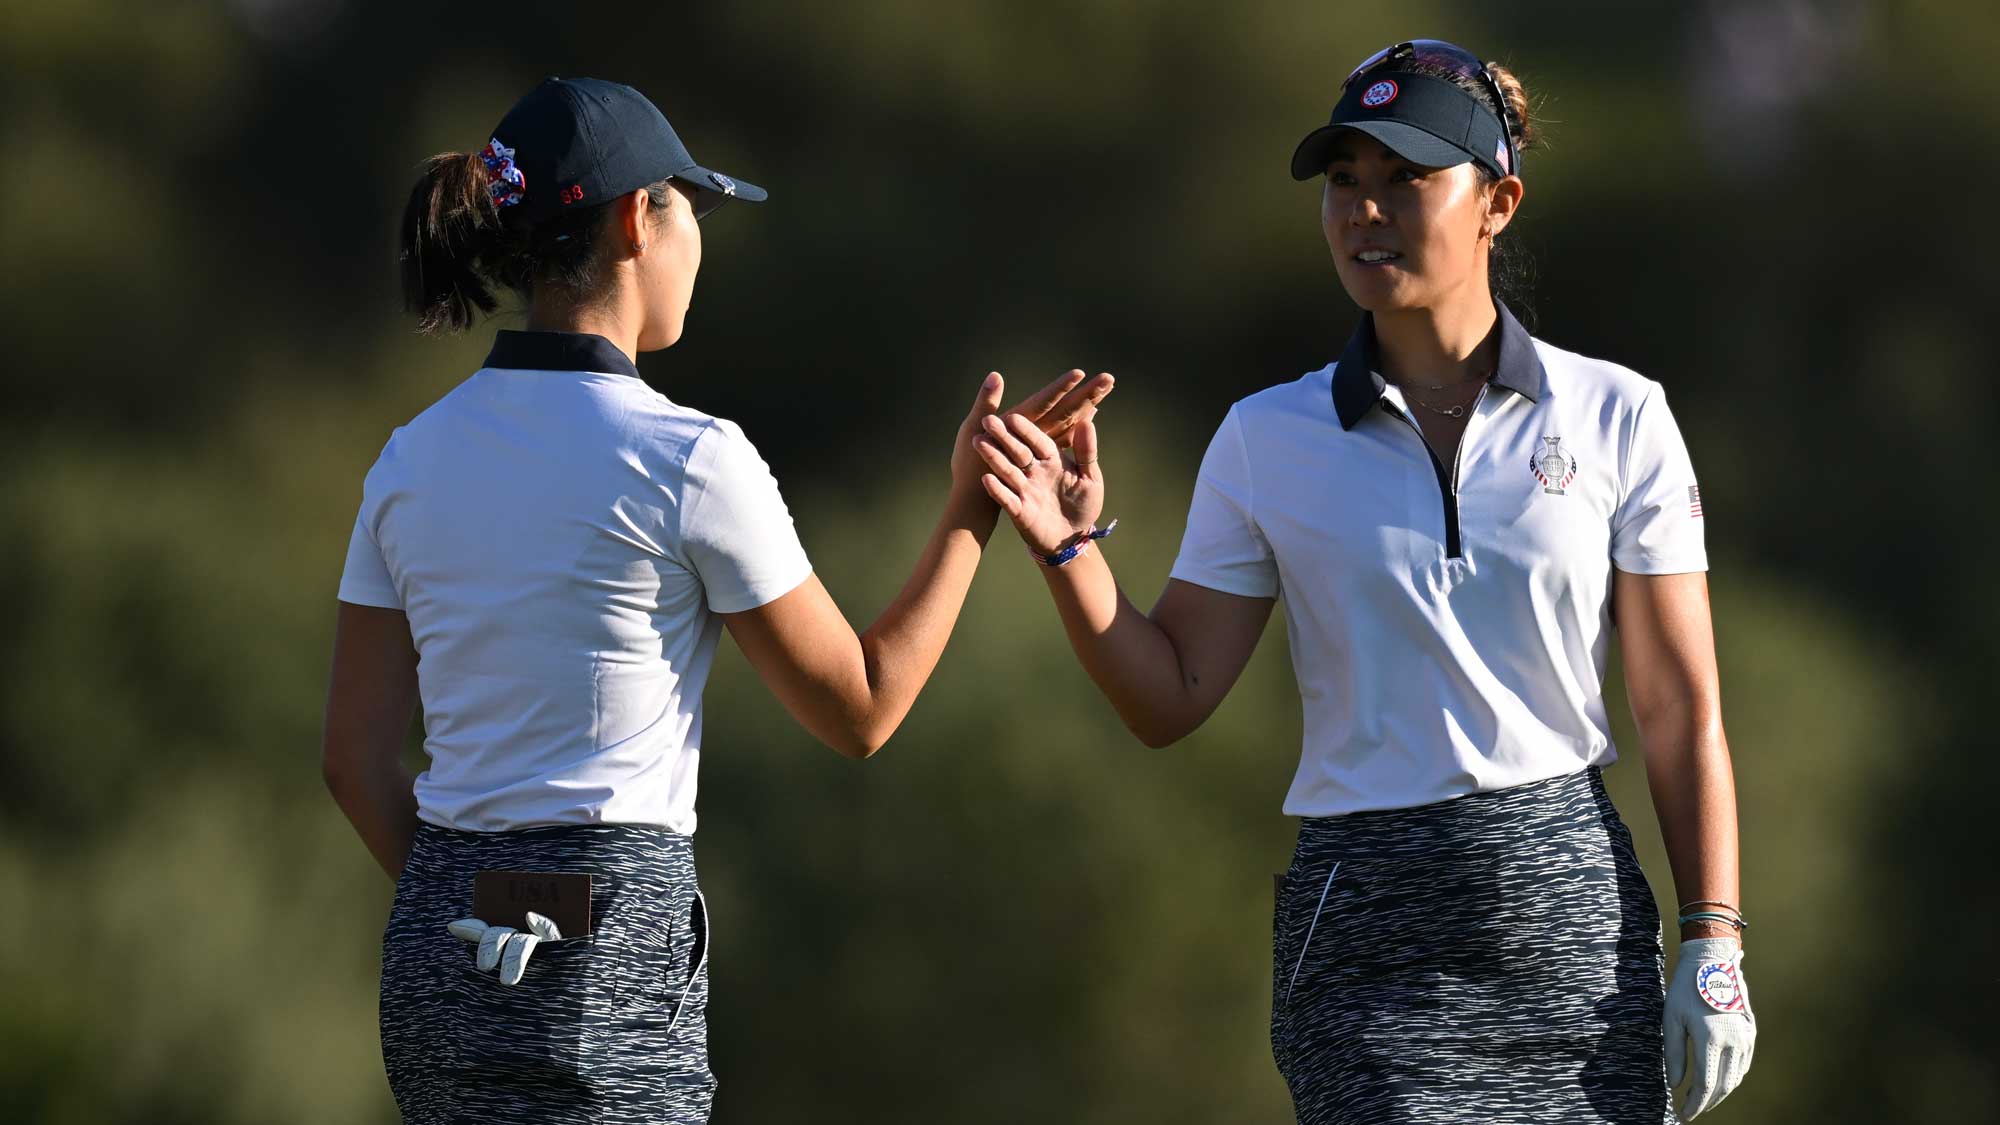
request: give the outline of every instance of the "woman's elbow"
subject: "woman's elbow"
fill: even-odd
[[[869,759],[880,748],[881,743],[873,740],[857,737],[834,740],[828,743],[835,752],[846,758],[857,761]]]
[[[790,710],[793,718],[804,732],[842,757],[859,760],[869,757],[886,741],[895,726],[880,723],[865,697],[857,700],[821,699],[806,705],[791,705]]]
[[[1173,745],[1191,733],[1193,727],[1185,724],[1150,718],[1138,721],[1127,720],[1127,728],[1141,743],[1150,749],[1164,749]]]
[[[353,765],[349,757],[339,752],[335,746],[330,744],[323,748],[321,763],[321,774],[323,783],[329,791],[337,796],[351,787],[354,771]]]
[[[820,741],[843,757],[854,760],[866,760],[875,754],[887,741],[893,730],[876,730],[860,724],[844,725],[836,730],[820,733]]]
[[[366,738],[351,732],[329,732],[322,740],[321,777],[328,790],[338,795],[365,784],[371,774],[394,763],[396,750],[392,748],[374,748]]]

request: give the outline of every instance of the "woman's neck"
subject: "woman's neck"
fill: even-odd
[[[1394,310],[1375,314],[1373,318],[1383,376],[1399,384],[1422,382],[1429,385],[1454,385],[1483,379],[1496,367],[1498,352],[1498,315],[1489,290],[1484,284],[1466,287],[1466,293],[1439,306]]]
[[[610,305],[575,305],[550,301],[530,301],[525,327],[529,331],[543,331],[594,334],[603,337],[636,363],[638,329],[629,325],[620,308]]]

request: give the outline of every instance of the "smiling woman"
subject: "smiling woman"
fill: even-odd
[[[1503,64],[1487,63],[1476,74],[1454,61],[1447,51],[1414,52],[1396,62],[1399,72],[1450,83],[1491,112],[1504,124],[1505,141],[1493,145],[1490,161],[1476,156],[1468,162],[1479,185],[1492,189],[1511,176],[1519,187],[1523,153],[1538,146],[1540,136],[1523,83]],[[1484,247],[1487,279],[1493,295],[1510,302],[1526,301],[1530,270],[1525,256],[1500,234],[1505,222],[1493,228]],[[1327,163],[1310,171],[1308,176],[1327,173],[1330,187],[1336,178],[1330,165],[1344,149],[1351,158],[1358,137],[1379,136],[1361,122],[1323,130],[1331,144],[1324,155]],[[1394,79],[1384,79],[1370,86],[1375,104],[1369,108],[1380,109],[1401,95],[1402,86]],[[1293,166],[1296,177],[1300,158],[1309,159],[1316,149],[1302,146]],[[1378,142],[1373,151],[1394,154],[1398,151]],[[1400,133],[1403,143],[1422,143],[1407,133]],[[1452,153],[1440,153],[1438,158],[1452,163]],[[1411,173],[1449,169],[1410,169]],[[1517,209],[1520,201],[1518,194],[1511,202]]]
[[[1747,1069],[1755,1029],[1741,975],[1733,779],[1720,719],[1698,486],[1660,386],[1629,370],[1536,341],[1491,292],[1494,245],[1522,207],[1521,151],[1532,141],[1520,82],[1454,44],[1418,40],[1381,51],[1350,74],[1330,122],[1298,145],[1291,172],[1301,182],[1323,175],[1321,230],[1361,323],[1335,363],[1237,402],[1218,429],[1201,466],[1179,558],[1155,609],[1143,616],[1121,593],[1101,552],[1087,552],[1106,487],[1093,426],[1083,426],[1072,465],[1025,420],[986,420],[986,485],[1039,559],[1080,661],[1141,740],[1162,747],[1201,726],[1240,674],[1281,593],[1305,718],[1304,746],[1284,811],[1303,820],[1274,915],[1272,1047],[1301,1122],[1670,1122],[1669,1087],[1691,1073],[1683,1111],[1692,1117],[1726,1096]],[[1663,991],[1659,912],[1599,770],[1615,759],[1602,688],[1615,631],[1682,908],[1682,966]]]

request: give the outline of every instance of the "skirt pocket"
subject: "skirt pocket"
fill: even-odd
[[[662,1109],[661,1121],[705,1120],[715,1083],[706,1052],[708,917],[704,898],[696,888],[685,885],[628,896],[628,911],[612,930],[620,941],[613,970],[620,981],[614,1004],[596,1012],[604,1045],[587,1060],[586,1078],[593,1086],[621,1091]]]
[[[649,917],[642,931],[626,934],[634,965],[643,967],[619,994],[620,1018],[640,1021],[656,1035],[668,1033],[687,1018],[698,1018],[701,1001],[705,999],[706,967],[709,949],[709,919],[704,895],[695,887],[666,892],[647,905]]]
[[[1379,1011],[1376,999],[1388,991],[1404,994],[1415,978],[1427,977],[1440,954],[1433,931],[1435,902],[1409,861],[1351,857],[1297,867],[1287,878],[1281,977],[1276,981],[1276,1022],[1293,1052],[1326,1036],[1330,1023],[1346,1030],[1363,1030],[1392,1013]]]
[[[1286,1012],[1285,997],[1288,968],[1291,958],[1291,943],[1288,938],[1291,874],[1280,874],[1275,879],[1272,933],[1272,982],[1270,1036],[1274,1058],[1281,1073],[1285,1071],[1289,1062],[1285,1017]]]
[[[608,952],[588,936],[541,943],[533,952],[521,982],[511,986],[500,983],[497,972],[477,970],[471,947],[466,947],[453,987],[459,1003],[452,1005],[453,1036],[462,1071],[503,1076],[509,1082],[531,1082],[538,1077],[569,1079],[581,1074],[590,1055],[586,1039],[589,1013],[602,1007],[603,976],[599,964]]]
[[[684,959],[677,959],[677,963],[687,966],[674,1001],[674,1024],[678,1025],[685,1018],[703,1021],[707,991],[706,974],[710,945],[708,912],[704,894],[697,888],[690,908],[689,925],[690,947]]]
[[[1271,1033],[1274,1057],[1282,1074],[1288,1069],[1293,1051],[1300,984],[1315,959],[1315,947],[1323,936],[1321,929],[1342,868],[1339,862],[1303,866],[1295,861],[1291,869],[1278,878],[1273,923],[1273,985]]]

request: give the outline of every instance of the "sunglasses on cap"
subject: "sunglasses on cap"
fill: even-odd
[[[1506,147],[1507,171],[1519,175],[1520,160],[1515,138],[1516,125],[1512,118],[1507,99],[1482,60],[1462,47],[1446,41],[1431,39],[1418,39],[1399,43],[1376,52],[1355,68],[1340,86],[1344,92],[1363,76],[1392,64],[1416,62],[1440,68],[1456,76],[1478,79],[1492,95],[1496,106]]]

